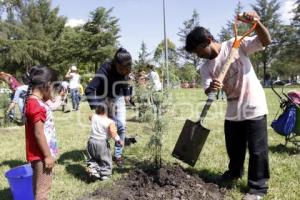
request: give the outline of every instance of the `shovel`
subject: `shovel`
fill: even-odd
[[[210,130],[202,126],[204,120],[211,105],[216,97],[216,92],[212,92],[208,94],[208,98],[205,104],[201,113],[199,121],[194,122],[190,120],[186,120],[183,128],[180,134],[173,151],[172,156],[188,164],[193,167],[198,159],[202,149],[209,134]],[[234,60],[235,56],[238,52],[238,50],[241,44],[242,40],[252,32],[253,32],[257,24],[257,19],[254,19],[254,22],[252,26],[242,37],[238,38],[237,33],[237,27],[238,21],[248,22],[243,18],[243,15],[238,15],[235,21],[234,25],[234,29],[235,39],[233,43],[232,48],[227,59],[225,63],[222,67],[220,72],[217,78],[220,82],[222,82],[231,64]]]

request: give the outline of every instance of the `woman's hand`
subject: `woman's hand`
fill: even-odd
[[[128,104],[129,104],[130,100],[130,96],[124,96],[125,103]]]
[[[117,143],[121,145],[123,148],[124,146],[124,141],[122,140],[118,140]]]

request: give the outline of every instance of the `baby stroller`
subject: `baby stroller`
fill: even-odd
[[[287,85],[291,85],[289,84],[285,84],[284,82],[280,81],[276,81],[271,84],[271,88],[275,94],[279,97],[280,107],[280,108],[276,115],[274,120],[272,122],[271,126],[274,130],[277,133],[281,135],[285,136],[285,147],[289,142],[295,145],[297,150],[299,150],[300,148],[300,138],[298,138],[300,135],[300,92],[295,91],[291,91],[287,93],[284,93],[284,89]],[[280,85],[282,86],[281,91],[281,95],[274,89],[274,85]],[[282,114],[277,118],[278,113],[281,109],[282,110]]]

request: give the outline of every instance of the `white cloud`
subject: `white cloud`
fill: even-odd
[[[68,19],[68,20],[65,25],[65,26],[74,27],[83,25],[85,22],[85,20],[81,19]]]
[[[295,1],[297,0],[286,0],[284,1],[283,1],[280,11],[283,22],[287,24],[290,23],[290,22],[294,15],[292,12],[292,11],[295,7]]]

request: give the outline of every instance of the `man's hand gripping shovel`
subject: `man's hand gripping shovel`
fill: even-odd
[[[211,105],[216,97],[216,92],[211,92],[208,94],[208,98],[205,104],[201,113],[199,121],[194,122],[190,120],[186,120],[184,126],[173,150],[172,155],[176,158],[190,165],[190,166],[194,166],[204,145],[210,130],[202,126],[204,120]],[[242,37],[238,37],[237,32],[238,21],[242,21],[248,24],[248,21],[243,18],[243,15],[238,15],[235,21],[234,28],[235,39],[233,43],[232,48],[227,59],[218,76],[217,79],[222,83],[225,76],[231,64],[234,60],[235,56],[238,52],[238,50],[241,44],[242,40],[252,32],[253,32],[256,27],[258,20],[254,18],[252,27],[247,31],[246,31]]]

